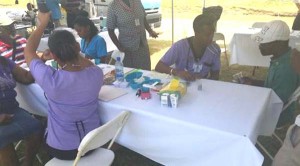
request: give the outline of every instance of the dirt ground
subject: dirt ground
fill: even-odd
[[[222,32],[225,36],[227,48],[234,33],[244,27],[251,27],[254,22],[266,22],[277,19],[283,20],[291,27],[295,16],[296,10],[295,6],[286,2],[284,4],[281,8],[278,8],[278,4],[272,4],[270,0],[265,0],[268,5],[265,7],[266,4],[260,4],[256,6],[255,3],[248,2],[250,3],[243,2],[243,4],[232,5],[228,2],[237,3],[237,1],[231,0],[227,0],[228,3],[221,3],[226,0],[219,0],[220,3],[211,4],[214,5],[219,4],[225,8],[217,26],[217,32]],[[195,4],[197,0],[188,0],[190,3],[183,1],[178,1],[175,5],[174,18],[174,42],[186,37],[193,35],[192,24],[194,18],[201,13],[203,3]],[[161,33],[157,39],[148,39],[151,55],[152,69],[154,69],[155,65],[164,54],[168,50],[172,44],[172,23],[170,6],[169,1],[163,0],[162,9],[163,17],[162,26],[155,30]],[[141,165],[145,166],[149,165],[160,165],[136,153],[125,148],[121,148],[116,151],[116,159],[113,165]],[[241,71],[247,75],[251,75],[253,67],[242,66],[236,65],[228,66],[223,53],[222,55],[222,61],[221,80],[226,81],[231,81],[233,73],[234,74]],[[0,14],[9,8],[15,8],[15,5],[9,5],[8,0],[0,0]],[[254,78],[262,79],[266,76],[267,68],[259,68]],[[271,165],[270,160],[266,159],[264,166],[268,166]],[[276,152],[275,148],[274,152]]]

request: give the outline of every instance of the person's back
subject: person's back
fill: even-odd
[[[98,110],[98,94],[103,83],[103,75],[101,70],[98,66],[89,67],[81,71],[73,72],[62,70],[56,70],[49,66],[44,65],[40,60],[35,60],[31,62],[30,68],[37,82],[45,92],[49,104],[47,144],[55,148],[64,150],[77,149],[82,138],[91,130],[101,125],[100,124]]]
[[[103,83],[103,74],[102,70],[91,62],[80,55],[80,47],[73,34],[65,30],[58,30],[53,32],[50,36],[48,42],[49,50],[44,52],[41,59],[37,56],[36,51],[39,41],[50,18],[50,13],[39,13],[38,17],[40,24],[29,38],[25,52],[25,57],[31,72],[35,79],[36,83],[40,85],[45,92],[45,97],[47,98],[49,107],[47,136],[46,142],[50,155],[57,158],[68,160],[75,159],[77,153],[77,149],[83,137],[90,131],[100,126],[100,119],[98,109],[98,94]],[[50,59],[55,59],[61,68],[56,70],[51,67],[44,64],[43,60],[48,60]]]

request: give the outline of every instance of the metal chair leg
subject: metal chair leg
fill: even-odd
[[[227,64],[229,67],[229,60],[228,59],[226,47],[225,38],[224,39],[224,47],[225,51],[224,52]]]
[[[257,145],[258,145],[261,150],[262,148],[263,153],[264,152],[273,162],[274,158],[267,150],[259,141],[257,141]]]
[[[282,139],[274,132],[272,136],[273,136],[280,142],[281,146],[283,143]]]
[[[252,75],[253,77],[255,74],[256,69],[258,69],[258,66],[256,66],[253,68]]]

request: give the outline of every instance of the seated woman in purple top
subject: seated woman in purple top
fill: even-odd
[[[48,42],[49,50],[45,51],[40,59],[37,55],[36,50],[41,38],[50,18],[50,13],[43,13],[39,12],[38,17],[40,24],[29,38],[25,51],[25,59],[36,82],[44,90],[48,103],[48,107],[47,136],[46,141],[50,155],[57,158],[65,160],[70,160],[76,158],[77,149],[84,136],[90,131],[100,126],[100,121],[98,109],[98,94],[103,83],[103,74],[102,70],[91,62],[80,55],[80,47],[74,36],[70,32],[63,30],[53,32],[49,38]],[[44,64],[44,60],[48,60],[53,58],[61,68],[56,70],[51,67]]]
[[[212,16],[208,15],[199,15],[194,19],[193,26],[195,36],[190,37],[186,39],[183,39],[173,44],[173,45],[161,59],[158,63],[155,68],[156,71],[176,76],[186,80],[193,80],[197,78],[204,78],[215,79],[215,80],[219,79],[220,65],[221,67],[220,58],[220,49],[218,45],[212,41],[215,29],[214,24],[215,20]],[[170,67],[174,65],[176,67]]]

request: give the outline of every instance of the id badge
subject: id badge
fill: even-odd
[[[139,19],[135,19],[135,25],[138,26],[140,25],[140,23]]]
[[[200,73],[202,69],[202,64],[198,64],[194,63],[193,68],[194,69],[194,73]]]

